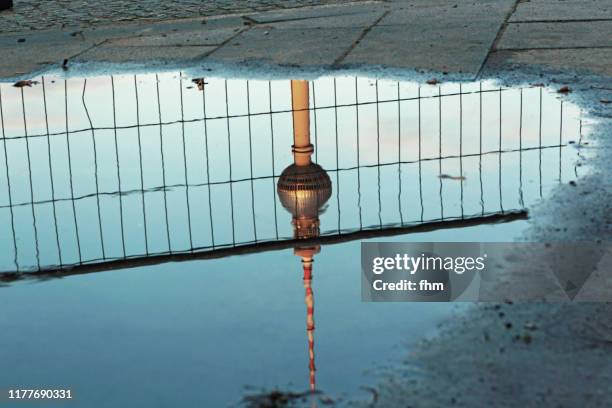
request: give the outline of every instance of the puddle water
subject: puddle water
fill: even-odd
[[[0,384],[69,387],[89,406],[156,406],[205,404],[214,407],[239,403],[247,385],[260,389],[322,390],[335,398],[368,397],[359,387],[374,378],[363,370],[401,360],[404,350],[393,347],[434,332],[439,321],[459,311],[449,304],[363,304],[360,299],[360,240],[413,241],[505,241],[519,236],[525,227],[526,209],[559,183],[577,178],[576,149],[582,130],[579,108],[542,87],[500,88],[489,82],[430,86],[360,77],[326,77],[311,81],[225,79],[212,77],[194,81],[177,73],[74,78],[42,77],[31,88],[0,84],[2,140],[0,146],[0,280],[8,284],[0,298],[0,354],[7,369],[0,372]],[[15,281],[66,276],[33,286]],[[96,372],[96,380],[83,374]]]

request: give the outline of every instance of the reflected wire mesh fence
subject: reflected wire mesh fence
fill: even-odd
[[[127,259],[210,251],[293,239],[291,217],[277,200],[276,183],[282,170],[292,163],[292,113],[289,81],[207,79],[198,86],[179,73],[66,79],[43,77],[34,86],[18,88],[0,83],[0,228],[0,271],[7,273],[54,270]],[[541,88],[499,88],[487,83],[455,84],[422,87],[417,84],[350,77],[331,77],[310,81],[311,138],[315,148],[313,159],[327,171],[333,183],[333,195],[320,215],[322,236],[469,219],[521,210],[541,197],[551,185],[573,178],[574,153],[567,146],[580,138],[581,122],[579,109]]]

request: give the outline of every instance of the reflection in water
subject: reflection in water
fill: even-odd
[[[500,88],[484,83],[422,87],[413,83],[345,77],[321,78],[304,85],[304,109],[294,110],[290,81],[251,81],[208,78],[202,91],[181,75],[172,74],[99,77],[83,79],[38,78],[39,85],[23,89],[0,83],[0,121],[2,136],[0,147],[0,272],[3,280],[17,279],[29,272],[51,275],[142,265],[159,262],[266,249],[301,237],[279,220],[276,192],[277,170],[289,166],[293,159],[286,147],[292,144],[292,123],[299,132],[310,129],[315,146],[312,158],[326,169],[334,186],[323,214],[318,242],[337,238],[354,239],[366,231],[405,232],[512,218],[541,197],[552,185],[574,179],[575,151],[567,144],[580,139],[580,109],[541,88]],[[295,177],[306,170],[296,162],[285,176]],[[297,230],[309,233],[306,218],[296,217]],[[294,120],[303,116],[304,129]]]
[[[292,247],[302,264],[305,299],[310,393],[318,392],[315,375],[313,263],[324,242],[461,226],[516,219],[551,186],[574,177],[575,154],[568,144],[580,138],[579,109],[540,88],[501,89],[486,83],[424,87],[410,83],[372,80],[367,78],[323,78],[312,81],[251,81],[208,78],[200,90],[179,74],[81,78],[41,78],[39,86],[18,89],[0,83],[0,272],[0,282],[32,276],[46,277],[216,255],[221,256],[269,248]],[[223,335],[267,315],[265,297],[277,300],[273,291],[240,309],[228,304],[226,315],[205,316],[210,307],[235,295],[227,286],[252,288],[244,274],[230,274],[255,258],[270,266],[260,284],[276,289],[282,279],[269,282],[280,254],[258,254],[249,260],[224,259],[223,274],[207,273],[200,281],[215,301],[202,301],[201,288],[190,287],[201,275],[191,274],[183,290],[193,290],[203,307],[185,308],[183,293],[168,304],[144,301],[148,309],[180,309],[176,325],[198,335],[194,320],[215,327],[200,337],[209,340],[210,360],[231,358],[218,352]],[[323,319],[333,315],[336,323],[360,308],[351,291],[330,294],[329,285],[317,287],[318,296],[345,297],[319,317],[319,334],[326,329]],[[359,268],[356,245],[349,243],[345,248],[327,247],[328,256],[317,258],[328,269]],[[257,327],[223,350],[242,350],[261,329]],[[318,374],[329,390],[343,375],[331,381],[335,367],[332,363]],[[236,378],[210,380],[218,398]],[[384,321],[379,308],[369,324],[350,334],[353,338]],[[105,336],[73,336],[93,342],[112,340],[116,322]],[[319,336],[319,357],[325,360],[325,343],[333,334],[328,326],[325,336]],[[330,342],[340,345],[351,327],[333,323],[343,334]],[[272,335],[253,342],[267,354]],[[324,275],[338,287],[347,276],[338,273]],[[255,360],[245,360],[239,368],[248,376]],[[127,284],[125,298],[137,298],[148,290],[133,292]],[[288,310],[295,299],[279,300],[277,307]],[[182,332],[167,345],[191,339]],[[180,285],[170,273],[163,286]],[[386,319],[395,322],[402,313],[387,313]],[[373,339],[358,343],[375,351]],[[103,279],[94,286],[106,294]],[[283,325],[280,337],[292,338]],[[127,304],[115,301],[122,314]],[[143,318],[132,311],[135,323]],[[66,296],[62,285],[58,299]],[[56,299],[56,306],[70,304]],[[334,358],[343,350],[332,349]],[[247,319],[252,304],[255,312]]]
[[[295,239],[306,239],[319,237],[320,231],[319,211],[331,196],[332,187],[330,178],[322,167],[310,161],[314,150],[310,140],[309,101],[309,86],[307,81],[299,80],[291,80],[293,116],[293,128],[294,142],[292,150],[295,162],[283,171],[278,182],[278,193],[281,203],[292,215],[292,222]],[[297,245],[294,253],[301,258],[303,269],[303,278],[305,290],[305,301],[307,309],[307,328],[309,357],[310,383],[310,391],[315,391],[314,326],[314,296],[312,288],[312,275],[314,255],[320,252],[320,245]]]

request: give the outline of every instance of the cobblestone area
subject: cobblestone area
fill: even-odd
[[[86,27],[117,22],[143,20],[160,21],[169,19],[188,18],[291,8],[330,4],[346,3],[352,0],[193,0],[144,0],[140,1],[122,0],[15,0],[14,10],[0,12],[0,33],[15,32],[66,27]]]

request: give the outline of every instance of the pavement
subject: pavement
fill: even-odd
[[[110,0],[106,1],[88,0],[16,0],[14,9],[3,14],[2,32],[19,32],[23,31],[71,27],[87,28],[103,24],[112,24],[120,22],[148,21],[148,22],[187,18],[204,17],[242,13],[250,13],[271,10],[349,2],[350,0],[195,0]]]
[[[470,79],[476,78],[488,67],[500,68],[520,64],[536,64],[555,69],[577,69],[609,76],[612,72],[612,0],[534,0],[530,1],[504,0],[459,1],[455,0],[361,1],[282,1],[272,0],[195,2],[183,0],[134,2],[114,1],[107,2],[50,0],[35,6],[33,0],[17,0],[15,10],[0,12],[2,30],[0,34],[0,78],[26,77],[32,73],[76,62],[126,64],[183,63],[243,65],[247,63],[276,66],[324,68],[346,68],[379,66],[412,71],[435,71]]]

